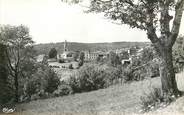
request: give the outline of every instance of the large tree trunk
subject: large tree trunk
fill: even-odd
[[[173,94],[177,96],[180,93],[177,87],[177,85],[175,77],[175,73],[172,60],[172,47],[162,47],[160,53],[160,74],[162,86],[163,95],[173,95]]]

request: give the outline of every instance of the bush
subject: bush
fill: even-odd
[[[69,64],[69,69],[74,69],[72,64]]]
[[[123,66],[122,71],[123,78],[125,82],[130,81],[136,80],[137,81],[142,80],[147,78],[151,78],[159,76],[159,61],[155,59],[150,61],[146,63],[142,63],[141,60],[142,59],[136,58],[138,59],[134,59],[133,62],[134,63],[132,63],[127,66]]]
[[[68,83],[74,92],[85,92],[95,90],[102,88],[105,88],[106,87],[109,80],[108,81],[109,76],[108,78],[108,73],[100,67],[99,68],[96,64],[92,65],[88,64],[90,65],[85,65],[80,68],[78,73],[72,75],[70,78]]]
[[[78,72],[72,75],[71,76],[67,83],[72,89],[73,91],[73,93],[77,93],[90,91],[100,89],[105,88],[116,83],[118,83],[122,76],[121,71],[119,68],[105,66],[101,66],[97,64],[86,64],[80,68]]]
[[[25,92],[23,96],[23,101],[35,99],[42,98],[46,98],[50,95],[52,95],[52,94],[58,87],[60,83],[60,81],[57,75],[49,66],[40,64],[36,72],[32,75],[31,76],[27,81],[24,86],[25,87],[24,92]]]
[[[106,83],[108,86],[111,85],[119,83],[121,79],[121,83],[123,78],[122,77],[122,71],[120,66],[119,68],[113,67],[109,67],[104,70],[106,75],[105,79]]]
[[[59,63],[65,63],[64,59],[59,59]]]
[[[73,93],[72,88],[68,85],[64,84],[66,85],[60,85],[57,90],[56,90],[53,92],[54,96],[59,97],[57,96],[62,96],[72,94]]]
[[[132,81],[134,76],[133,75],[133,71],[130,66],[123,68],[122,72],[123,70],[122,75],[123,73],[123,78],[124,82],[131,81]]]
[[[60,80],[56,73],[53,71],[55,70],[53,70],[49,68],[48,67],[47,79],[48,83],[45,91],[49,93],[52,93],[56,90],[60,83]]]
[[[183,41],[184,37],[184,36],[179,36],[176,40],[176,41],[173,47],[173,53],[172,51],[173,55],[173,63],[176,74],[177,73],[182,71],[184,67],[183,61],[184,59],[184,48],[183,43],[184,45],[184,39]]]
[[[158,109],[160,107],[164,107],[170,103],[175,100],[175,96],[171,95],[162,95],[162,92],[160,88],[153,88],[150,93],[144,95],[146,96],[142,97],[144,96],[140,97],[141,103],[141,108],[143,112],[147,112],[154,109]]]

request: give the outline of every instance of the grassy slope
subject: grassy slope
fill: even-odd
[[[110,87],[106,89],[101,89],[96,91],[78,94],[62,97],[50,99],[34,101],[31,102],[26,104],[19,105],[19,112],[12,114],[13,115],[60,115],[67,114],[65,115],[90,114],[98,114],[102,115],[107,114],[125,114],[136,113],[140,110],[139,109],[140,96],[144,95],[144,93],[149,91],[150,87],[153,86],[159,87],[160,85],[160,80],[159,78],[156,78],[152,79],[142,81],[136,82],[135,82],[128,84],[118,85]],[[183,78],[184,73],[180,75],[178,81],[180,89],[184,88],[184,86],[181,81]],[[178,99],[176,103],[180,103],[180,105],[178,106],[184,105],[184,99],[180,98],[182,99]],[[152,114],[163,112],[168,110],[166,107],[165,109],[158,111],[149,113]],[[180,112],[181,108],[179,108],[181,107],[173,108],[172,107],[174,103],[167,107],[171,107],[172,109],[176,109],[176,111]],[[182,100],[183,104],[179,102]]]

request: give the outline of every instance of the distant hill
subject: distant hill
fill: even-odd
[[[144,47],[148,45],[149,44],[151,43],[149,42],[120,42],[104,43],[82,43],[72,42],[68,42],[68,49],[71,51],[93,51],[91,52],[96,51],[106,51],[118,49],[124,48],[128,48],[136,46],[140,47]],[[41,44],[37,44],[35,45],[35,49],[37,52],[37,54],[48,54],[48,52],[49,52],[51,48],[57,48],[55,49],[59,52],[57,53],[62,53],[63,51],[63,46],[64,42],[61,42],[57,43],[51,43]]]

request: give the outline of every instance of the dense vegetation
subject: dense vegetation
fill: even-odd
[[[29,34],[29,29],[23,25],[17,26],[16,26],[5,25],[0,28],[0,51],[1,49],[0,56],[0,86],[1,91],[0,100],[0,105],[9,103],[26,101],[41,98],[47,97],[55,91],[60,83],[60,81],[56,73],[51,69],[47,63],[47,62],[43,61],[42,63],[38,63],[35,58],[35,53],[36,53],[33,47],[33,43],[32,39]]]
[[[0,110],[2,105],[1,104],[5,104],[9,102],[11,99],[13,95],[12,89],[9,81],[8,70],[6,65],[8,62],[7,63],[8,59],[7,61],[5,53],[6,49],[6,46],[2,44],[0,44],[0,108]]]
[[[184,36],[179,36],[176,41],[176,42],[173,47],[173,62],[175,70],[175,72],[179,72],[183,70],[184,64]]]

